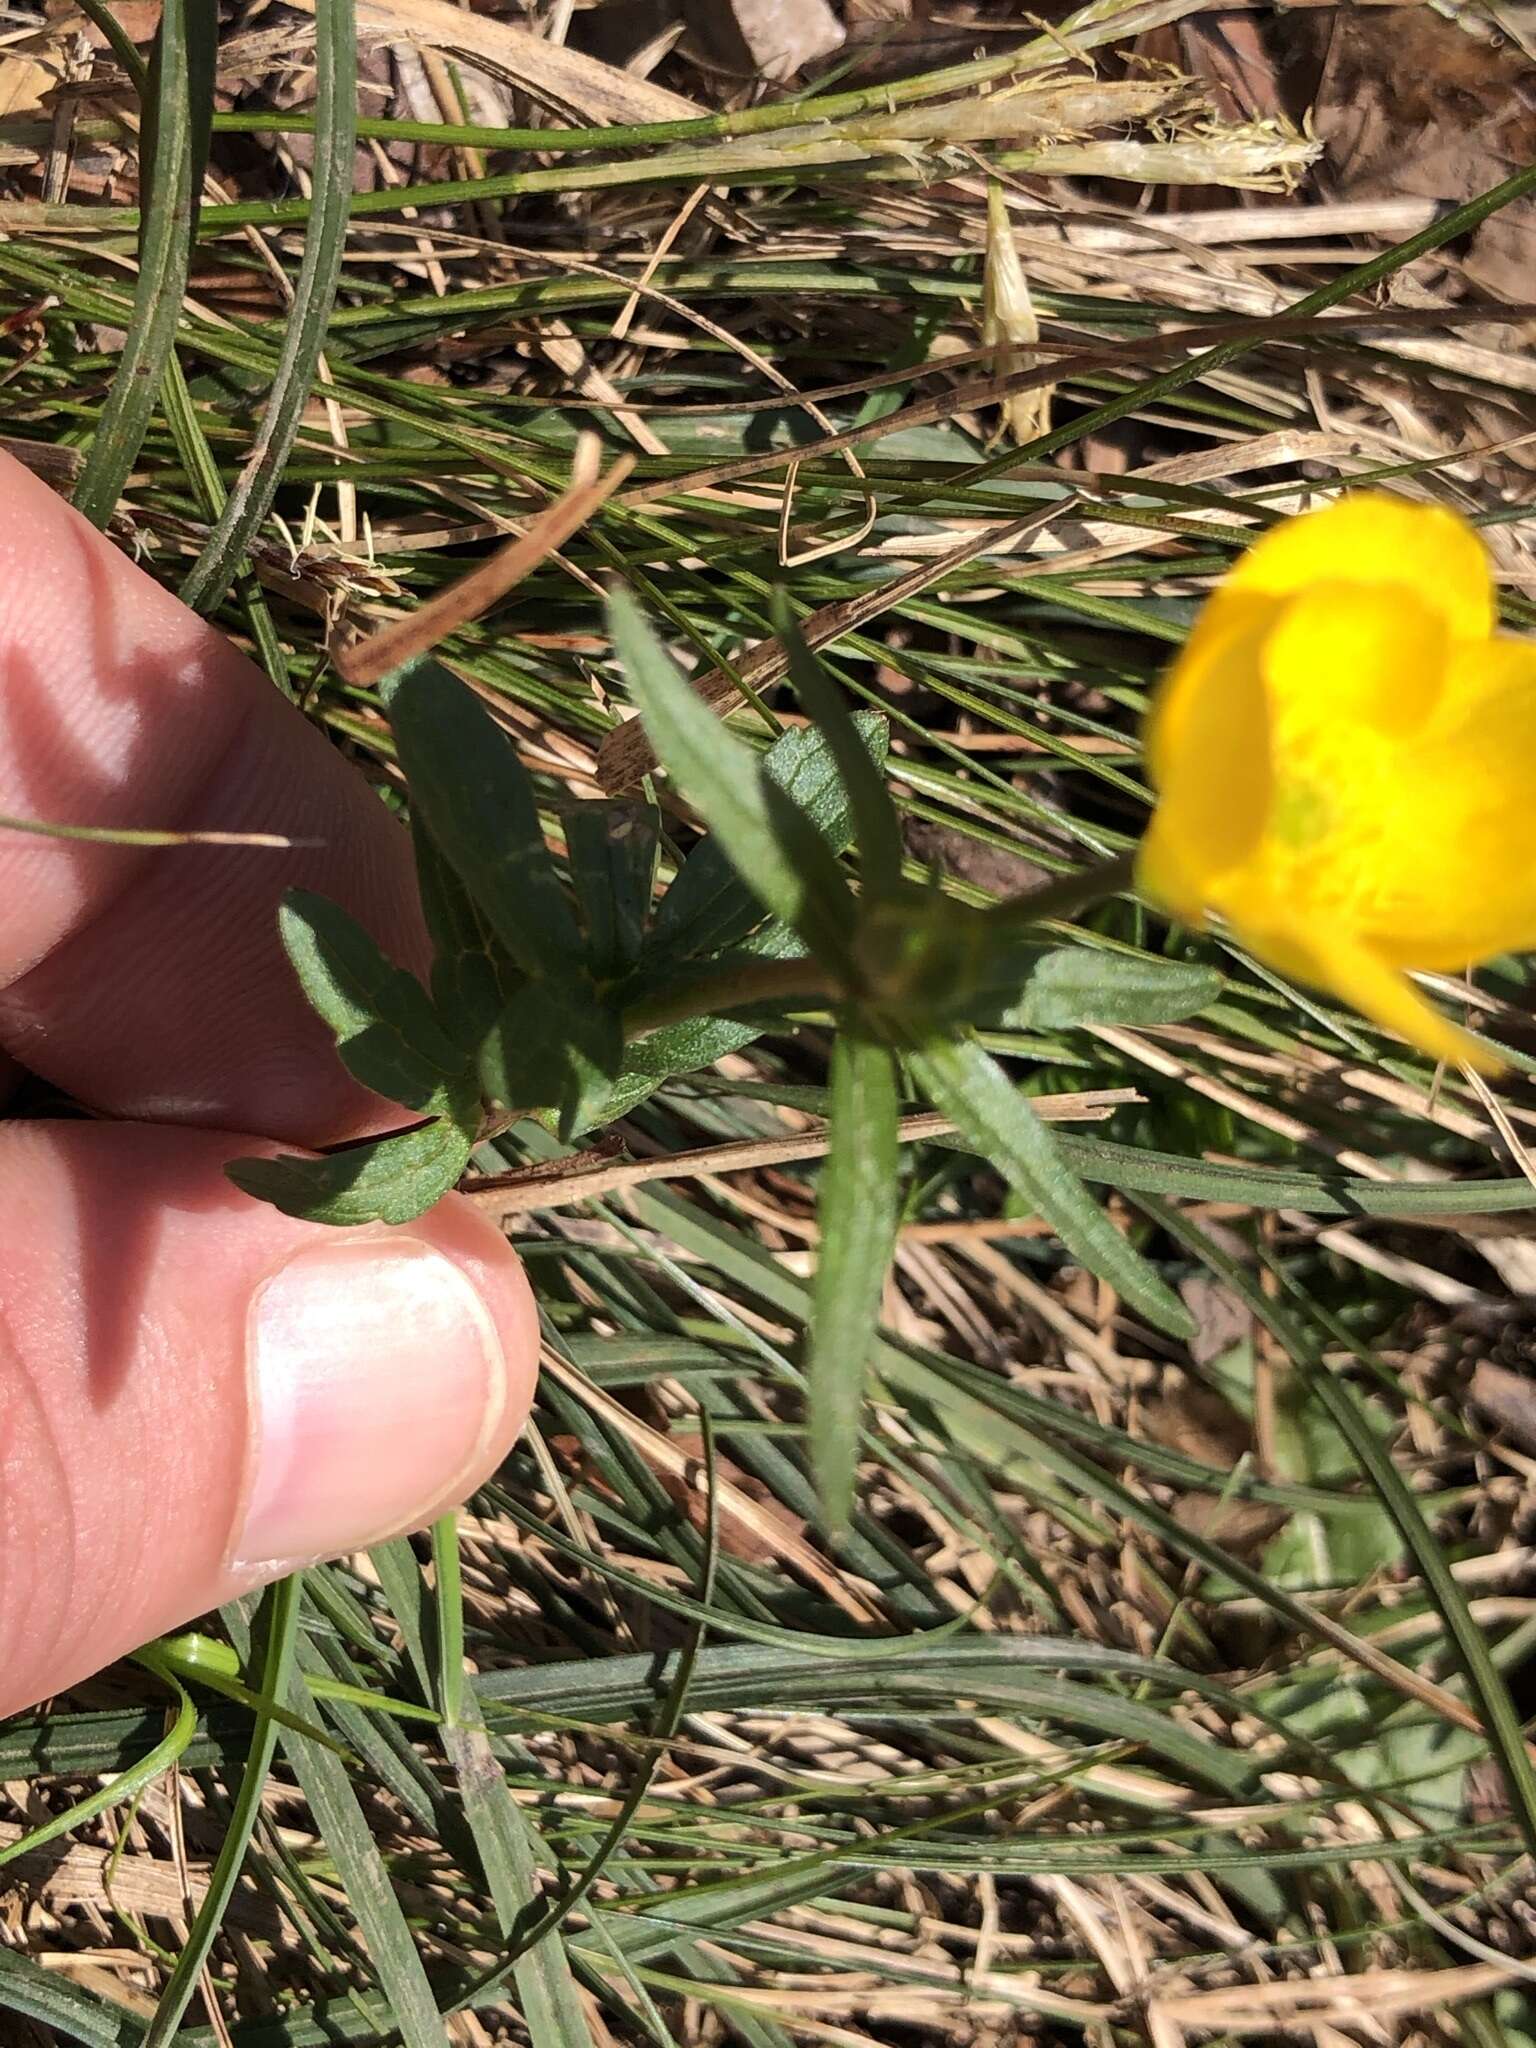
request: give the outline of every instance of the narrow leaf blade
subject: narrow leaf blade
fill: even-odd
[[[77,510],[99,527],[107,524],[138,454],[156,403],[182,309],[196,227],[197,203],[206,162],[217,28],[217,12],[196,0],[166,0],[152,58],[145,110],[146,189],[132,317],[101,416],[72,498]]]
[[[443,1744],[458,1783],[503,1940],[511,1940],[524,1917],[540,1911],[542,1895],[538,1884],[536,1846],[543,1847],[533,1823],[516,1803],[487,1737],[477,1701],[468,1701],[464,1722],[443,1727]],[[519,1954],[511,1969],[520,2015],[534,2048],[589,2048],[591,2036],[558,1927],[551,1930]]]
[[[821,1180],[817,1211],[820,1249],[814,1285],[809,1380],[809,1406],[812,1459],[825,1522],[833,1532],[845,1528],[852,1508],[866,1367],[877,1326],[882,1292],[894,1241],[898,1213],[899,1095],[895,1059],[886,1047],[845,1029],[835,1041],[832,1058],[830,1150]]]
[[[1004,1005],[996,1020],[1006,1029],[1069,1029],[1096,1024],[1142,1026],[1176,1023],[1196,1014],[1219,998],[1225,981],[1216,970],[1195,964],[1101,951],[1081,945],[1051,949],[1038,959],[1017,999]]]
[[[367,1944],[392,2021],[405,2048],[441,2048],[444,2027],[425,1969],[385,1863],[342,1760],[323,1744],[285,1729],[282,1743],[334,1864],[352,1912]],[[313,1720],[316,1706],[302,1672],[293,1673],[289,1703],[301,1717]]]
[[[825,739],[837,765],[854,818],[862,873],[869,889],[888,894],[900,885],[904,853],[900,824],[885,783],[863,743],[840,690],[807,645],[794,620],[784,593],[775,594],[774,623],[787,651],[791,681],[803,705]]]
[[[767,909],[795,928],[818,956],[835,963],[843,960],[854,913],[853,901],[837,864],[812,824],[787,795],[764,777],[757,756],[722,724],[690,687],[626,590],[616,589],[609,596],[609,623],[614,645],[659,755],[685,795],[704,817],[736,868]]]
[[[935,1041],[912,1055],[912,1066],[937,1107],[954,1121],[960,1135],[987,1157],[1054,1228],[1068,1251],[1108,1282],[1156,1326],[1180,1338],[1191,1334],[1192,1322],[1184,1306],[1111,1223],[1057,1151],[1049,1133],[1000,1066],[973,1040]]]
[[[389,693],[389,711],[400,758],[431,837],[512,959],[526,974],[569,973],[582,957],[580,936],[546,846],[531,782],[510,741],[471,692],[438,663],[423,659],[404,671]]]
[[[182,586],[180,596],[191,608],[207,613],[216,608],[234,578],[247,547],[269,512],[314,387],[344,260],[354,182],[357,110],[357,44],[353,0],[318,0],[314,10],[316,79],[310,207],[293,305],[263,416],[250,452],[202,550]]]

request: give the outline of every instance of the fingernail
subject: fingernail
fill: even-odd
[[[233,1568],[297,1564],[354,1550],[420,1522],[470,1479],[505,1399],[505,1360],[491,1316],[461,1268],[421,1241],[393,1237],[319,1245],[296,1255],[257,1290],[247,1328],[251,1431],[243,1511],[232,1547]]]

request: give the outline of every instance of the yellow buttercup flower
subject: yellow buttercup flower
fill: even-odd
[[[1536,644],[1496,634],[1493,582],[1479,537],[1458,514],[1364,491],[1272,528],[1247,552],[1209,601],[1158,693],[1147,729],[1147,763],[1159,802],[1137,858],[1138,881],[1147,898],[1196,928],[1218,913],[1246,947],[1290,977],[1329,991],[1433,1056],[1496,1071],[1499,1063],[1426,1001],[1405,971],[1458,971],[1498,953],[1536,947]]]

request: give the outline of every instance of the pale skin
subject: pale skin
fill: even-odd
[[[0,1132],[0,1714],[28,1706],[289,1567],[425,1524],[461,1500],[499,1464],[525,1419],[536,1366],[536,1317],[519,1261],[484,1218],[455,1197],[403,1230],[336,1231],[296,1222],[235,1192],[221,1166],[259,1143],[328,1144],[385,1126],[392,1110],[350,1081],[302,998],[275,939],[274,907],[294,881],[341,900],[399,961],[420,966],[426,954],[407,837],[354,771],[246,660],[9,458],[0,456],[0,813],[76,824],[277,833],[320,842],[304,850],[127,849],[0,833],[0,1050],[98,1113],[96,1120],[12,1122]]]

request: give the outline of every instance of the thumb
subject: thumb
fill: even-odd
[[[17,1123],[0,1128],[0,1207],[11,1220],[0,1237],[0,1715],[62,1689],[110,1660],[283,1571],[426,1523],[464,1498],[496,1467],[527,1415],[537,1356],[536,1315],[519,1260],[472,1206],[453,1196],[410,1226],[336,1230],[296,1221],[240,1195],[222,1177],[223,1162],[252,1146],[225,1134],[126,1125]]]

